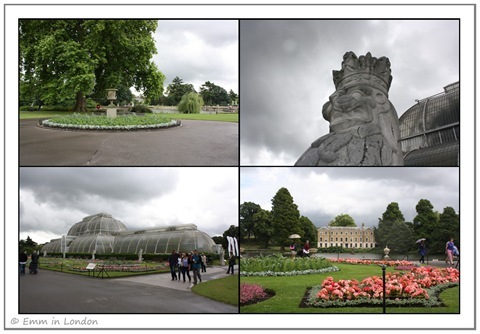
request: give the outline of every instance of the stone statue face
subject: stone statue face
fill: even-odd
[[[330,131],[335,132],[344,130],[369,123],[378,123],[378,111],[377,104],[386,102],[386,98],[382,92],[363,85],[357,85],[345,90],[339,90],[330,96],[330,102],[327,102],[329,110],[327,121],[328,119],[330,122]]]

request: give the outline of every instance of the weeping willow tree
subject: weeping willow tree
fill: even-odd
[[[192,92],[191,92],[182,96],[182,98],[177,107],[179,112],[182,113],[187,113],[191,114],[196,113],[200,113],[202,107],[203,107],[204,103],[202,98],[199,94]]]

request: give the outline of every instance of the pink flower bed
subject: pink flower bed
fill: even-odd
[[[339,263],[353,264],[372,265],[378,265],[395,266],[412,266],[413,262],[401,260],[389,260],[391,261],[383,260],[370,260],[360,259],[349,258],[345,259],[328,259],[332,262]]]
[[[242,283],[240,286],[240,304],[245,304],[250,303],[264,299],[267,295],[263,288],[260,286],[256,284],[250,284]]]
[[[442,268],[421,267],[415,268],[410,272],[404,274],[398,273],[386,273],[386,297],[401,298],[417,298],[430,299],[426,289],[441,284],[459,281],[459,270],[452,268]],[[323,282],[320,290],[317,295],[318,299],[331,301],[338,300],[344,301],[362,298],[373,299],[383,298],[383,281],[381,277],[373,276],[364,279],[360,283],[356,280],[340,280],[336,282],[332,277],[327,277]]]

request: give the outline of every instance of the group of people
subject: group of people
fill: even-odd
[[[34,274],[38,274],[38,270],[39,254],[35,251],[34,250],[30,256],[30,263],[29,267],[30,273]],[[24,251],[25,252],[20,252],[19,257],[19,272],[21,276],[25,275],[26,263],[27,265],[28,260],[28,256],[26,252]]]
[[[445,245],[445,250],[446,258],[445,262],[450,265],[453,265],[453,257],[455,256],[459,256],[459,252],[457,247],[456,247],[454,243],[454,239],[451,237],[447,242]],[[421,263],[425,263],[425,255],[427,254],[427,250],[425,242],[425,238],[419,242],[419,250],[420,258],[419,262]],[[458,266],[458,261],[457,264]]]
[[[310,253],[310,248],[309,241],[308,239],[304,245],[303,245],[302,249],[297,252],[295,242],[292,242],[291,246],[290,244],[291,255],[292,253],[292,258],[295,258],[296,256],[303,257],[305,256],[308,257]]]
[[[205,254],[199,254],[197,250],[195,250],[191,253],[181,253],[173,250],[171,255],[168,258],[168,260],[172,278],[172,281],[177,280],[180,282],[183,276],[183,282],[186,282],[186,278],[187,276],[190,283],[191,281],[190,270],[192,271],[195,285],[199,282],[202,283],[201,272],[206,272],[206,262],[207,260]]]

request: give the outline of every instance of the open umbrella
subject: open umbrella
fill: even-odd
[[[291,239],[300,239],[301,237],[301,236],[297,234],[293,234],[288,237]]]
[[[417,240],[416,243],[421,243],[419,242],[424,241],[427,239],[425,238],[421,238]]]

